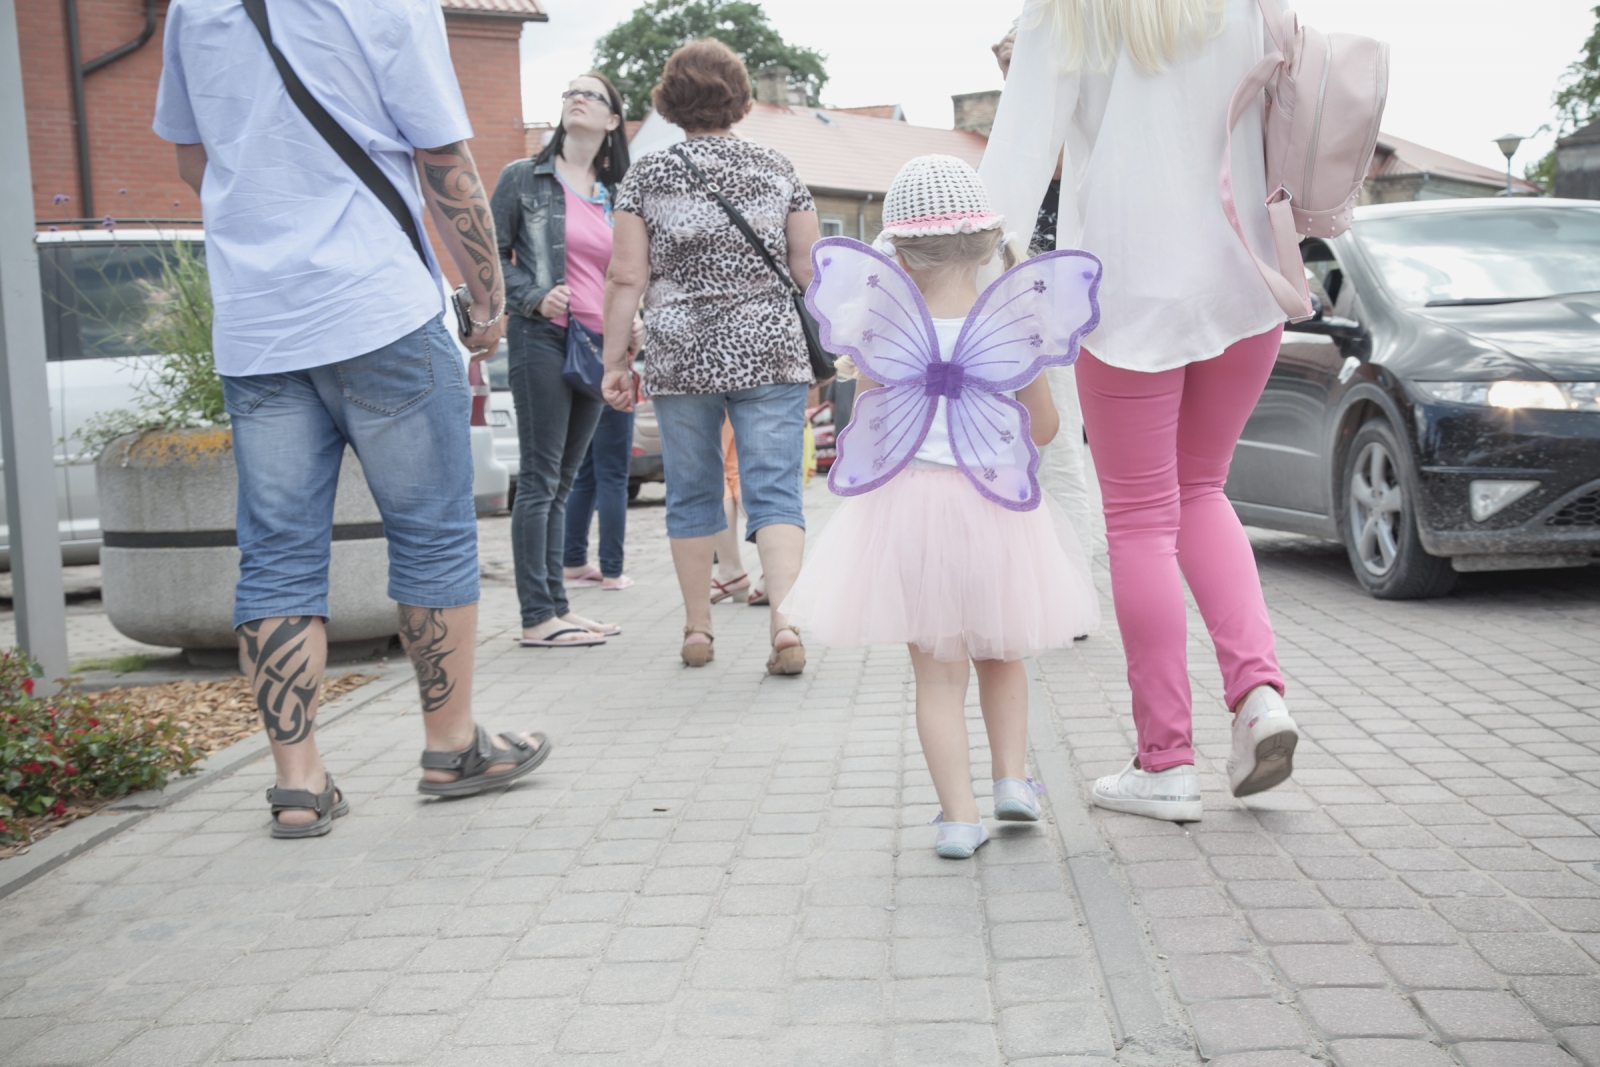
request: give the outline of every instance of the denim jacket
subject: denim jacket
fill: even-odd
[[[502,171],[492,197],[491,204],[505,284],[507,309],[531,319],[541,318],[536,308],[552,288],[565,282],[565,197],[563,187],[555,172],[553,159],[540,164],[529,158],[513,162]]]

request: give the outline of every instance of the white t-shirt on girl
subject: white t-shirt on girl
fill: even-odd
[[[942,396],[937,399],[937,406],[934,419],[922,444],[914,455],[916,461],[953,467],[957,465],[950,443],[946,413],[947,400]],[[954,347],[966,320],[962,318],[934,318],[932,321],[940,349],[940,358],[945,361]],[[1014,398],[1014,391],[1003,394]]]

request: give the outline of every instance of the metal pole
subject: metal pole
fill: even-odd
[[[0,173],[0,457],[3,461],[17,639],[19,645],[42,664],[47,679],[63,678],[68,671],[64,594],[56,506],[53,433],[51,429],[39,269],[33,238],[33,192],[14,0],[0,0],[0,143],[7,144],[13,163]]]
[[[1506,187],[1505,194],[1510,198],[1513,194],[1512,157],[1508,155],[1506,161],[1507,172],[1506,173]]]
[[[80,214],[91,218],[95,214],[90,155],[90,144],[84,84],[85,67],[82,61],[78,14],[76,0],[63,0],[70,75],[73,98],[76,146],[80,191]]]

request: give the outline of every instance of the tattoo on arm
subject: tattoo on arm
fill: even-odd
[[[320,670],[314,666],[308,637],[315,617],[301,616],[272,620],[256,620],[239,627],[251,673],[250,684],[266,730],[272,742],[288,745],[296,744],[312,736],[315,707],[322,679]],[[276,620],[277,625],[265,634],[263,625]]]
[[[454,694],[456,683],[447,672],[445,661],[455,648],[448,642],[449,632],[441,609],[428,609],[402,605],[399,609],[401,641],[414,666],[417,677],[423,712],[429,713],[444,707]]]
[[[488,198],[477,174],[468,166],[470,158],[462,141],[442,148],[426,150],[421,163],[431,202],[461,240],[461,245],[475,266],[477,277],[494,301],[498,300],[498,256],[493,219]]]

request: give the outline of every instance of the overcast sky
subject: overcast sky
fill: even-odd
[[[1527,135],[1553,119],[1550,100],[1559,78],[1595,24],[1590,0],[1290,0],[1304,21],[1325,31],[1359,32],[1391,43],[1391,82],[1384,127],[1390,133],[1488,166],[1503,168],[1504,160],[1492,139],[1508,132]],[[1022,4],[1005,0],[993,5],[971,0],[765,0],[763,7],[786,40],[824,52],[830,77],[822,98],[830,106],[901,103],[912,123],[948,128],[952,122],[951,95],[1001,87],[1001,80],[987,45],[1002,36]],[[571,78],[589,68],[594,41],[628,16],[638,0],[546,0],[551,21],[527,24],[522,38],[524,115],[530,121],[559,118],[559,94]],[[1552,135],[1544,133],[1523,147],[1515,159],[1516,173],[1548,149]]]

